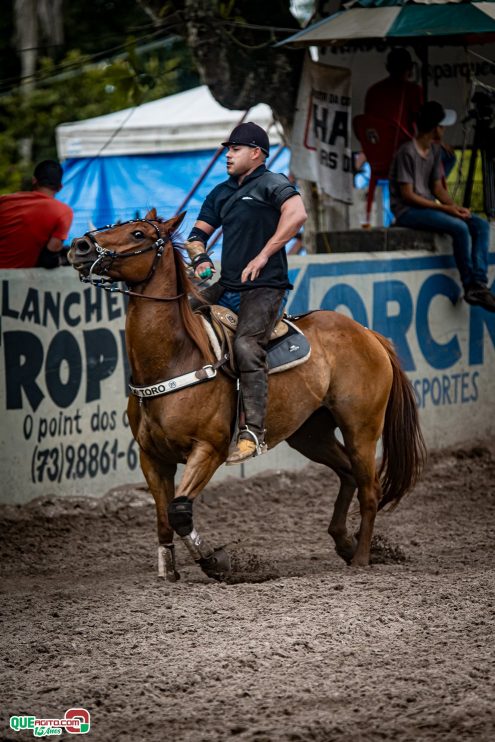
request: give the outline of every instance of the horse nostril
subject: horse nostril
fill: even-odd
[[[92,246],[90,242],[84,238],[75,238],[72,242],[71,249],[75,251],[79,256],[84,256],[88,254],[92,250]]]

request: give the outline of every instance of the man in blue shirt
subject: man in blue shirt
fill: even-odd
[[[285,176],[268,171],[264,165],[269,152],[269,140],[265,131],[253,122],[238,125],[223,145],[227,150],[227,172],[230,177],[218,186],[207,196],[186,244],[196,275],[201,278],[210,277],[215,270],[206,250],[207,240],[220,225],[224,231],[220,277],[217,282],[202,292],[206,303],[216,303],[230,308],[238,314],[238,324],[234,344],[235,358],[240,377],[240,385],[246,425],[240,429],[237,444],[227,460],[228,464],[240,463],[264,450],[265,421],[267,386],[266,345],[283,309],[288,291],[292,287],[289,281],[285,244],[299,232],[307,217],[301,197]]]

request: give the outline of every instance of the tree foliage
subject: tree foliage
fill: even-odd
[[[73,0],[64,4],[65,41],[63,49],[46,46],[46,37],[40,36],[40,53],[34,78],[34,88],[30,91],[21,88],[20,69],[14,47],[14,17],[10,15],[8,24],[0,24],[0,56],[10,49],[10,57],[17,59],[17,65],[10,65],[11,77],[7,75],[0,82],[0,192],[10,192],[23,187],[30,179],[34,164],[43,159],[56,157],[55,129],[58,124],[101,115],[156,99],[194,86],[199,82],[189,50],[180,38],[167,37],[163,30],[157,31],[144,11],[138,8],[135,0],[93,0],[90,12],[81,0]],[[31,162],[22,162],[17,144],[25,138],[32,138],[33,145]],[[134,38],[127,36],[126,23],[139,34]]]
[[[275,42],[299,28],[299,23],[290,11],[290,0],[181,0],[171,0],[165,3],[161,0],[137,0],[158,23],[172,25],[186,39],[203,82],[208,85],[213,95],[219,103],[230,109],[246,109],[262,102],[270,105],[276,116],[288,132],[291,128],[304,51],[274,47]]]

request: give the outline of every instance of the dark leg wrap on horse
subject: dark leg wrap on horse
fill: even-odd
[[[220,580],[230,573],[231,569],[229,556],[223,549],[214,549],[204,541],[193,525],[193,502],[184,495],[173,500],[168,507],[169,524],[182,539],[191,556],[200,566],[203,571],[210,577]]]
[[[182,496],[175,499],[169,504],[168,511],[168,517],[170,526],[179,536],[184,537],[188,535],[193,529],[193,503],[186,496]]]
[[[168,507],[169,524],[177,534],[181,537],[192,556],[195,561],[207,558],[212,554],[214,550],[206,544],[199,534],[194,528],[193,523],[193,502],[184,495],[173,500]]]

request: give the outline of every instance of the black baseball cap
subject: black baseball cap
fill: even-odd
[[[444,109],[442,105],[436,101],[430,101],[423,104],[417,116],[417,127],[420,132],[429,132],[437,126],[449,126],[455,124],[457,119],[457,115],[455,111],[451,109]]]
[[[226,142],[222,142],[222,146],[226,147],[232,145],[241,145],[253,147],[259,147],[268,157],[269,153],[269,139],[267,134],[263,128],[252,122],[249,122],[240,124],[232,130],[229,138]]]

